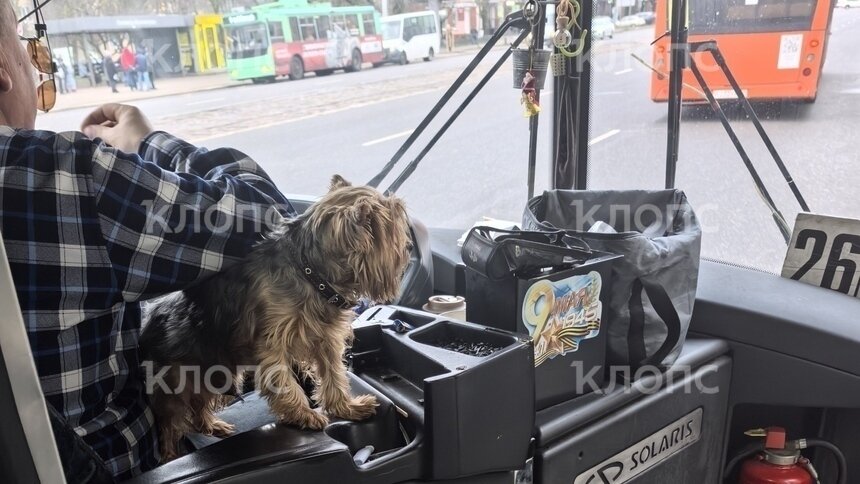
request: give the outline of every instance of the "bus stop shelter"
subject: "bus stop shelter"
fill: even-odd
[[[87,17],[47,20],[48,33],[51,37],[52,46],[55,52],[73,65],[89,64],[91,73],[94,65],[100,65],[105,54],[116,58],[125,46],[131,45],[134,50],[145,48],[152,54],[155,76],[175,76],[195,72],[193,36],[194,26],[194,17],[183,15],[145,15],[141,16],[121,16]]]

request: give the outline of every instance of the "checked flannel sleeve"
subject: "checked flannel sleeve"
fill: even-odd
[[[134,301],[177,290],[224,269],[245,256],[254,243],[283,216],[293,213],[292,208],[265,172],[252,160],[240,152],[232,149],[205,150],[162,132],[157,132],[148,136],[141,144],[138,155],[128,155],[96,144],[92,170],[95,195],[103,235],[118,285],[125,301]]]
[[[261,168],[240,152],[223,149],[209,151],[193,146],[164,133],[153,133],[143,142],[139,153],[123,153],[77,132],[57,133],[14,129],[0,125],[0,229],[44,396],[80,438],[100,456],[112,474],[122,480],[154,467],[158,460],[154,417],[148,403],[138,348],[142,309],[137,301],[183,288],[242,259],[271,224],[293,210]]]

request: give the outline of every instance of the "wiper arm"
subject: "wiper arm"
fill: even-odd
[[[772,216],[787,244],[791,241],[791,231],[785,218],[776,206],[764,183],[730,124],[728,119],[706,82],[693,58],[689,55],[689,66],[706,95],[708,101],[714,111],[717,115],[750,174],[760,195],[772,213]],[[729,81],[736,95],[741,102],[746,112],[752,120],[758,132],[771,154],[798,201],[803,211],[810,211],[798,188],[760,122],[755,112],[730,70],[719,50],[715,40],[689,44],[691,49],[697,52],[705,51],[710,52]]]

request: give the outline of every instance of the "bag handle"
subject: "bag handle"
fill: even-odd
[[[628,345],[629,359],[632,365],[638,368],[648,365],[660,365],[665,358],[677,344],[681,337],[681,325],[679,316],[668,294],[660,284],[637,277],[633,284],[632,293],[629,303],[630,317],[630,325],[628,329]],[[643,288],[652,306],[667,328],[667,334],[663,343],[657,351],[648,358],[645,345],[645,317],[642,296]]]
[[[561,248],[576,250],[591,254],[592,250],[588,243],[583,239],[572,235],[567,231],[563,230],[545,231],[533,231],[501,229],[485,226],[476,226],[472,230],[480,232],[485,237],[492,240],[490,236],[490,232],[494,232],[504,234],[494,239],[498,242],[514,239],[518,241],[524,240],[544,244],[553,245]]]
[[[542,232],[500,229],[484,226],[476,226],[470,230],[462,249],[464,263],[493,280],[499,280],[514,273],[520,262],[534,263],[534,260],[528,261],[529,255],[523,254],[524,260],[520,260],[519,251],[511,250],[515,247],[525,250],[554,256],[555,261],[546,266],[578,263],[589,259],[594,255],[590,248],[570,247],[563,232],[548,233]],[[491,238],[491,232],[497,232],[502,234],[495,239]]]

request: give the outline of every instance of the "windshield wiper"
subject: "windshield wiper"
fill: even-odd
[[[686,0],[680,0],[680,8],[673,10],[671,30],[672,57],[669,87],[669,108],[666,174],[666,188],[674,188],[679,146],[680,114],[682,101],[683,69],[689,67],[703,91],[710,106],[719,119],[752,178],[761,197],[771,211],[774,220],[787,244],[790,242],[791,231],[785,218],[776,205],[759,174],[732,127],[725,113],[699,70],[691,52],[707,52],[711,54],[730,84],[744,110],[751,120],[803,211],[809,213],[809,208],[797,185],[763,127],[756,113],[725,61],[715,40],[688,43],[687,36]]]

